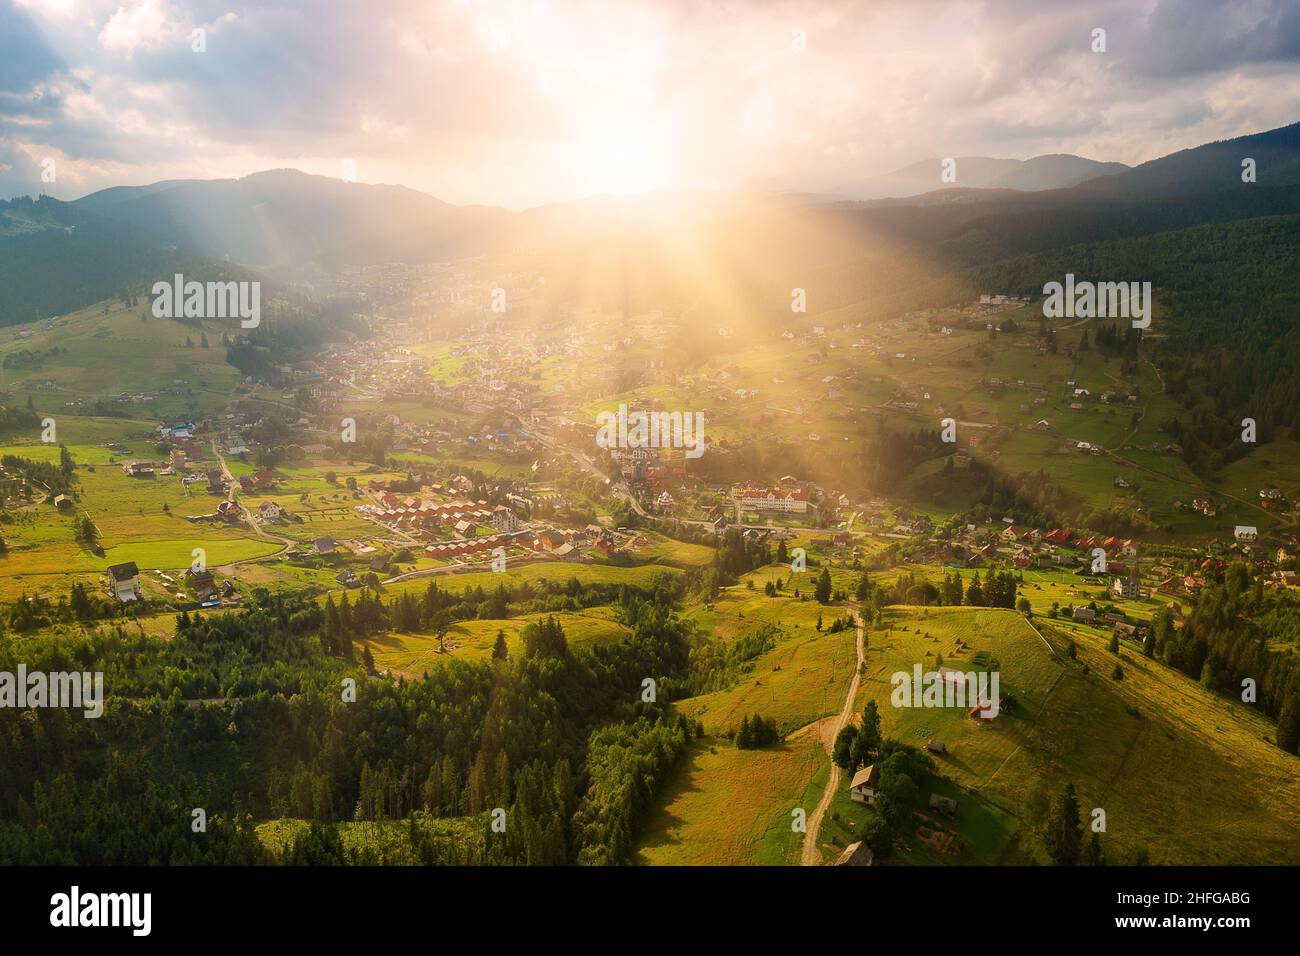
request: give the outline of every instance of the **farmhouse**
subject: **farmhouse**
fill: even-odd
[[[186,572],[191,587],[196,597],[201,601],[205,601],[214,594],[217,590],[213,573],[207,570],[197,571],[191,569]]]
[[[1074,607],[1072,614],[1073,620],[1080,621],[1084,623],[1091,624],[1095,623],[1096,613],[1092,608],[1086,607]]]
[[[856,802],[868,804],[874,804],[878,790],[880,772],[878,766],[872,765],[859,770],[853,777],[850,784],[850,798]]]
[[[73,501],[67,494],[61,494],[54,497],[53,503],[58,511],[69,511],[73,509]]]
[[[124,603],[136,600],[140,597],[138,579],[139,569],[134,561],[110,566],[107,570],[109,577],[111,591],[116,599]]]
[[[1241,541],[1255,541],[1258,535],[1257,528],[1253,526],[1236,526],[1234,533],[1236,540]]]

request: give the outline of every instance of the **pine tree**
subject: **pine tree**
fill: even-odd
[[[826,604],[830,601],[832,593],[831,579],[827,568],[823,568],[817,581],[814,593],[814,597],[820,604]]]
[[[1084,859],[1085,865],[1094,866],[1102,866],[1106,865],[1106,860],[1098,832],[1093,831],[1085,852]]]
[[[1069,866],[1075,865],[1079,859],[1082,840],[1082,828],[1080,820],[1079,804],[1073,783],[1067,783],[1054,805],[1049,817],[1046,839],[1047,849],[1054,863],[1058,865]]]

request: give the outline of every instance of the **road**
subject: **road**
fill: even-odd
[[[277,542],[282,545],[280,550],[272,554],[240,559],[217,567],[216,569],[228,574],[229,569],[238,565],[278,559],[294,548],[296,544],[295,540],[268,533],[250,511],[246,511],[248,524],[260,538]],[[238,485],[214,439],[211,445],[212,452],[219,462],[220,469],[227,483],[227,500],[235,502],[235,490]]]
[[[612,482],[591,460],[586,454],[567,445],[550,436],[534,429],[532,435],[548,447],[564,452],[573,458],[590,474],[610,484],[611,490],[620,495],[640,518],[649,518],[650,516],[620,482]]]
[[[840,785],[842,771],[832,762],[825,790],[817,805],[806,821],[806,831],[801,854],[801,866],[821,865],[821,854],[818,840],[820,827],[825,814]],[[834,727],[835,735],[848,725],[854,712],[854,703],[859,686],[862,666],[864,662],[864,627],[857,608],[853,606],[852,611],[858,622],[856,632],[856,661],[851,682],[841,711]]]

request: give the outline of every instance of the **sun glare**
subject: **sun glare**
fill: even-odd
[[[634,131],[606,131],[590,138],[580,150],[580,166],[586,170],[586,178],[592,192],[619,195],[628,195],[648,192],[660,186],[660,173],[658,152],[645,137]]]

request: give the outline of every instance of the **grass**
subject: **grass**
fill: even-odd
[[[883,627],[871,630],[858,709],[870,698],[878,701],[884,734],[921,747],[930,737],[945,742],[948,752],[935,760],[959,804],[957,819],[936,818],[934,845],[913,840],[900,853],[900,861],[992,861],[1018,841],[1021,853],[1043,861],[1041,846],[1027,834],[1036,821],[1026,809],[1035,793],[1057,794],[1067,781],[1076,785],[1086,820],[1094,807],[1106,810],[1108,828],[1102,839],[1111,859],[1122,859],[1144,845],[1155,863],[1186,864],[1279,863],[1295,859],[1300,849],[1300,785],[1295,759],[1272,745],[1273,724],[1248,706],[1212,694],[1174,670],[1124,650],[1122,682],[1110,676],[1116,661],[1106,650],[1108,633],[1039,620],[1052,646],[1060,651],[1070,637],[1077,641],[1079,664],[1054,655],[1017,613],[988,609],[890,608]],[[998,661],[1002,694],[1013,693],[1019,704],[990,723],[974,720],[955,710],[891,707],[889,675],[919,662],[929,671],[940,652],[947,664],[968,669],[978,651]],[[847,828],[854,820],[852,808],[839,801]],[[959,636],[969,647],[962,652],[954,647]],[[943,793],[942,783],[922,788]]]
[[[793,809],[800,805],[810,813],[815,802],[809,782],[828,764],[818,745],[808,739],[757,750],[740,750],[724,739],[706,737],[691,743],[661,794],[659,803],[647,820],[636,858],[639,863],[655,865],[752,865],[760,863],[789,862],[802,836],[791,829]]]
[[[508,619],[463,621],[453,625],[447,636],[448,653],[439,654],[439,643],[435,635],[392,632],[371,638],[371,647],[378,669],[415,678],[450,659],[485,660],[490,657],[499,631],[504,631],[511,657],[522,653],[520,633],[527,624],[545,618],[548,614],[532,614]],[[570,648],[620,641],[631,632],[613,618],[613,609],[606,607],[598,607],[580,612],[553,612],[553,616],[563,627]]]
[[[707,732],[721,734],[736,730],[743,716],[759,713],[775,719],[781,734],[789,733],[820,718],[840,711],[846,694],[856,656],[854,631],[846,630],[833,634],[810,631],[779,642],[776,647],[755,660],[753,669],[735,687],[679,701],[674,706],[689,718],[703,721]]]

